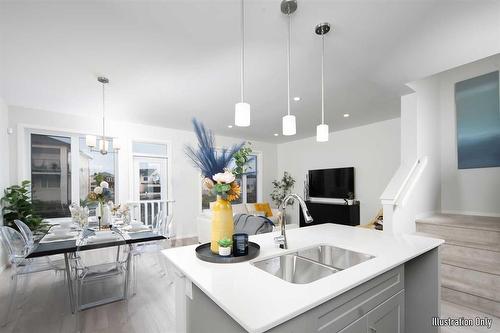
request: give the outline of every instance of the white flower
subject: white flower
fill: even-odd
[[[224,183],[228,184],[233,182],[235,180],[235,176],[229,171],[225,171],[224,173],[217,173],[217,174],[213,176],[213,180],[219,183]]]
[[[94,193],[98,195],[103,193],[103,188],[99,186],[98,186],[94,188]]]
[[[106,181],[102,181],[99,186],[102,188],[108,189],[109,187],[109,185]]]

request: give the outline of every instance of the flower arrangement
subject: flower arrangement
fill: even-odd
[[[101,181],[99,185],[95,187],[93,191],[89,193],[87,197],[89,201],[94,202],[98,202],[102,204],[104,204],[106,201],[108,197],[109,191],[109,184],[105,181]]]
[[[107,219],[105,215],[105,211],[104,207],[106,202],[110,196],[109,185],[106,181],[102,180],[99,184],[99,186],[96,186],[93,191],[89,193],[87,197],[88,201],[92,202],[96,202],[99,204],[98,209],[100,210],[99,215],[97,211],[96,210],[96,215],[102,219],[105,220]],[[96,180],[100,179],[96,176]]]
[[[203,184],[204,188],[212,192],[220,197],[225,200],[232,201],[236,200],[240,197],[241,191],[240,185],[238,183],[234,174],[230,171],[226,169],[223,173],[217,173],[211,177],[205,177],[203,180]]]
[[[244,165],[248,160],[248,155],[251,151],[250,147],[245,147],[245,143],[234,145],[230,148],[223,148],[218,151],[215,147],[215,141],[213,133],[205,128],[204,125],[195,119],[193,119],[193,124],[198,141],[198,145],[197,149],[187,146],[185,150],[186,154],[201,171],[203,178],[203,187],[225,200],[232,201],[239,199],[241,193],[241,189],[236,179],[237,176],[244,171]],[[236,165],[233,169],[229,169],[229,164],[234,160]]]

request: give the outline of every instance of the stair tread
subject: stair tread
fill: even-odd
[[[440,239],[444,239],[445,243],[453,245],[474,248],[489,251],[500,252],[500,243],[493,243],[481,242],[483,243],[459,240],[449,239],[442,235],[436,235],[429,232],[418,231],[414,233],[415,235],[428,237]]]
[[[459,260],[447,259],[443,258],[441,263],[459,267],[465,269],[476,271],[489,274],[500,276],[500,267],[492,267],[492,265],[488,263],[476,262],[473,263],[473,266],[468,262],[464,260]]]
[[[500,232],[500,217],[477,216],[473,215],[447,214],[437,214],[429,217],[416,219],[416,223],[428,224],[441,225],[445,226],[462,228],[484,230],[491,231]]]
[[[495,316],[500,317],[500,303],[478,296],[474,295],[443,286],[442,285],[441,290],[442,300],[468,307],[477,311],[479,311]]]

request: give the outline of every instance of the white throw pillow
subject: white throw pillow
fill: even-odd
[[[247,208],[245,204],[234,204],[233,206],[232,204],[233,215],[240,214],[248,214],[248,212]]]

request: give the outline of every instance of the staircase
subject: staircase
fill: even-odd
[[[500,218],[463,215],[439,214],[433,216],[416,220],[416,229],[418,234],[444,239],[446,243],[441,247],[441,283],[442,299],[449,302],[462,305],[500,318]]]

